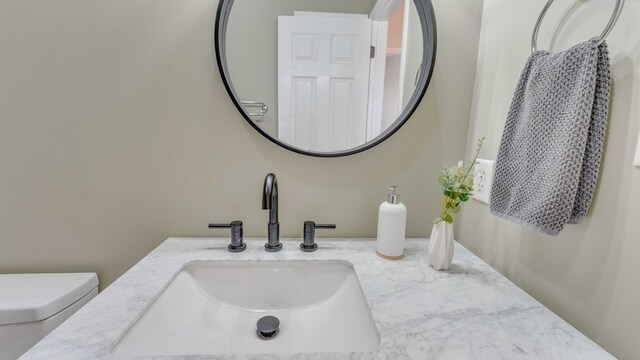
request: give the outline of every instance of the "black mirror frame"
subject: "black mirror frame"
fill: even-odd
[[[386,130],[374,139],[360,146],[344,151],[327,153],[323,152],[312,152],[297,148],[275,138],[256,125],[241,105],[230,78],[226,57],[226,27],[234,0],[219,0],[215,23],[215,32],[214,36],[216,57],[219,71],[225,87],[235,106],[249,124],[261,134],[272,142],[288,150],[304,155],[323,158],[340,157],[356,154],[375,147],[389,138],[404,125],[415,111],[423,98],[430,82],[435,64],[437,43],[437,31],[435,16],[431,0],[413,0],[420,18],[423,35],[423,59],[415,91],[407,106],[392,125]]]

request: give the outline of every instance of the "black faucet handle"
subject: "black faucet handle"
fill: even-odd
[[[223,228],[242,227],[243,224],[242,221],[236,221],[238,220],[227,223],[212,223],[207,226],[210,228]]]
[[[312,221],[305,221],[304,226],[304,230],[303,241],[300,245],[300,249],[305,252],[312,252],[317,250],[318,246],[315,242],[315,229],[336,229],[336,224],[317,224]]]
[[[246,245],[243,241],[243,225],[242,221],[237,221],[237,220],[230,223],[212,223],[207,226],[211,229],[222,228],[230,228],[231,232],[231,244],[228,245],[228,251],[233,252],[241,252],[246,249]]]

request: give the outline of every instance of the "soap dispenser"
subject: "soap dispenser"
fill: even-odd
[[[391,186],[387,201],[383,202],[379,208],[378,226],[376,252],[380,257],[390,260],[398,260],[404,258],[404,248],[407,210],[404,204],[400,203],[400,196],[397,192],[397,186]]]

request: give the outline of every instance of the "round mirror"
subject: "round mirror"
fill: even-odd
[[[254,128],[273,142],[290,150],[310,156],[333,157],[349,155],[369,149],[387,139],[407,121],[422,99],[430,80],[435,60],[436,46],[436,24],[430,0],[221,0],[217,12],[215,41],[218,64],[226,88],[239,111]]]

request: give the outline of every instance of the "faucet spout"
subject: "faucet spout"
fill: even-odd
[[[269,223],[278,223],[278,188],[277,179],[274,174],[271,173],[266,176],[264,183],[263,193],[262,200],[262,210],[269,210]]]
[[[276,175],[269,173],[265,178],[263,187],[262,206],[262,210],[269,210],[268,235],[268,241],[264,248],[270,252],[276,252],[282,250],[282,245],[279,240],[278,204],[278,187]]]

